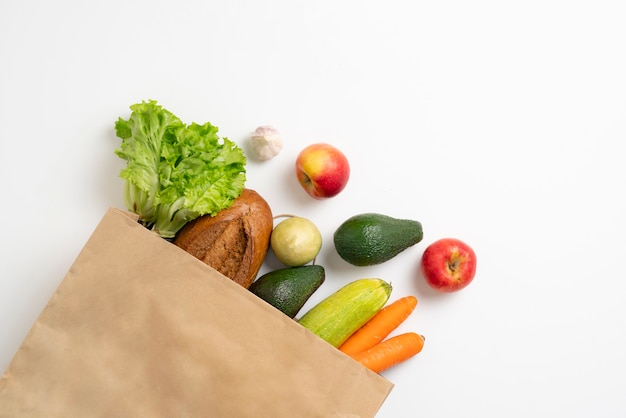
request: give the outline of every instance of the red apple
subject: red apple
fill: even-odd
[[[295,165],[297,178],[304,190],[311,196],[316,199],[323,199],[333,197],[342,191],[345,187],[348,181],[350,174],[350,167],[347,158],[340,150],[333,146],[326,143],[315,143],[304,148],[297,157]]]
[[[475,275],[477,261],[476,254],[470,246],[461,240],[453,238],[442,238],[430,244],[423,253],[421,261],[421,268],[426,281],[433,289],[442,292],[453,292],[461,290],[471,283]]]

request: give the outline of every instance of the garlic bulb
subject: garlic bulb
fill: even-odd
[[[279,154],[283,147],[283,144],[281,136],[278,130],[271,126],[266,125],[257,127],[250,140],[251,144],[251,149],[254,157],[260,160],[268,160]]]

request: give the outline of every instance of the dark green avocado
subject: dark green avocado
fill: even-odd
[[[336,251],[343,260],[355,266],[369,266],[383,263],[391,259],[403,251],[421,241],[423,237],[423,232],[421,223],[415,220],[407,219],[399,219],[377,213],[363,213],[350,218],[340,225],[334,234],[333,238]]]
[[[294,318],[306,302],[312,295],[323,283],[325,279],[325,269],[319,265],[306,265],[302,266],[283,268],[266,273],[253,282],[249,288],[250,291],[281,311],[291,318]]]

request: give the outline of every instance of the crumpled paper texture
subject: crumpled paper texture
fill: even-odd
[[[155,417],[180,418],[203,417],[373,417],[393,388],[392,383],[360,365],[245,289],[185,252],[142,227],[131,214],[114,208],[109,208],[28,334],[0,381],[0,417]]]

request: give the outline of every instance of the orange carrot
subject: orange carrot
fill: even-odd
[[[349,355],[358,353],[374,346],[379,343],[401,324],[413,311],[417,304],[417,299],[413,296],[405,296],[388,305],[382,309],[364,325],[348,338],[339,348],[339,350]]]
[[[352,355],[352,358],[371,370],[377,373],[379,373],[416,355],[422,350],[424,343],[424,337],[414,332],[408,332],[390,338],[360,353]]]

